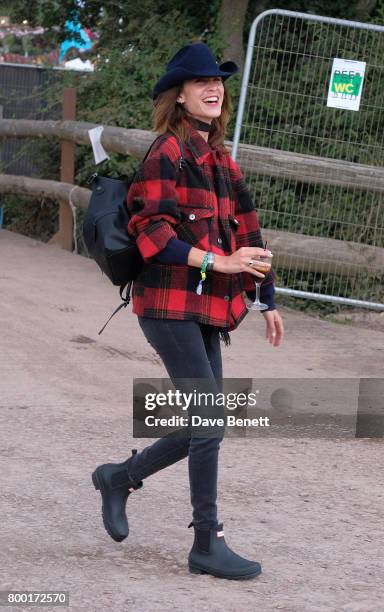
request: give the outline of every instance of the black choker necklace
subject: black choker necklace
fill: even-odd
[[[205,132],[209,132],[211,128],[211,124],[202,121],[194,117],[188,116],[188,119],[192,126],[199,131]]]

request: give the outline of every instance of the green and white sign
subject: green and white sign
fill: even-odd
[[[358,111],[359,109],[366,66],[365,62],[350,60],[346,60],[334,57],[331,76],[328,93],[327,106],[330,107]]]

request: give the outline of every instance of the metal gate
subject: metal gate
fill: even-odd
[[[232,151],[232,156],[241,166],[258,211],[264,234],[274,255],[274,267],[277,278],[277,293],[293,296],[384,310],[384,120],[384,26],[380,26],[276,9],[265,11],[254,20],[250,31]],[[334,58],[366,63],[359,111],[327,106],[328,92]]]

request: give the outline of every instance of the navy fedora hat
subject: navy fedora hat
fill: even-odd
[[[219,76],[225,79],[239,71],[237,64],[231,61],[227,61],[219,65],[214,56],[210,48],[204,43],[191,43],[181,48],[168,63],[166,67],[166,72],[157,82],[153,90],[153,99],[155,100],[159,94],[177,85],[181,84],[186,80],[198,77],[212,77]]]

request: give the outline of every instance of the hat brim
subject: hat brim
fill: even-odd
[[[162,92],[182,83],[187,80],[199,77],[213,77],[220,76],[224,80],[231,76],[239,71],[239,68],[235,62],[230,61],[226,61],[213,70],[211,69],[203,69],[198,72],[188,70],[180,67],[168,72],[159,79],[153,90],[153,100]]]

